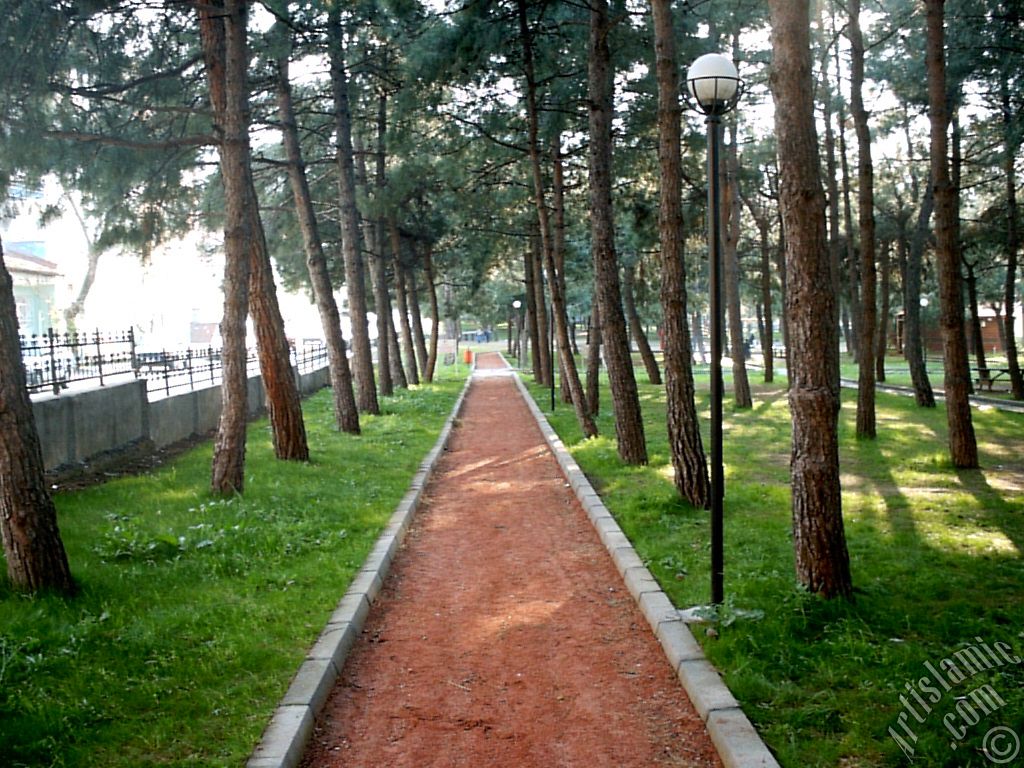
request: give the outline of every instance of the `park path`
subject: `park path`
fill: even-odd
[[[505,362],[495,353],[479,355],[478,368],[447,450],[426,490],[420,510],[314,731],[303,766],[446,766],[549,768],[560,766],[721,766],[703,725],[570,488],[510,376],[500,374]]]

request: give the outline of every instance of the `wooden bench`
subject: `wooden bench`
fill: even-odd
[[[976,369],[977,376],[975,379],[975,383],[979,388],[984,386],[988,391],[992,391],[994,384],[1001,379],[1009,379],[1009,368],[993,368],[989,367]]]

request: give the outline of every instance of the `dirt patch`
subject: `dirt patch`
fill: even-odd
[[[584,514],[511,379],[483,377],[472,384],[461,419],[393,569],[319,721],[303,766],[338,766],[716,766],[721,765],[701,722]],[[480,368],[503,367],[498,355],[480,355]]]

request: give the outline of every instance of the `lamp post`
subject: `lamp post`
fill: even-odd
[[[711,603],[719,606],[724,599],[723,502],[724,495],[723,442],[723,418],[722,411],[723,389],[721,361],[722,355],[722,262],[720,238],[720,204],[719,151],[721,139],[721,116],[733,109],[742,93],[742,82],[732,61],[724,55],[711,53],[701,56],[690,65],[687,74],[687,88],[697,107],[706,117],[708,137],[708,235],[709,257],[711,361],[711,471]]]
[[[512,306],[515,311],[516,325],[516,342],[515,340],[517,363],[517,369],[521,369],[521,358],[522,354],[521,347],[521,342],[522,324],[520,310],[522,303],[518,298],[512,301]]]

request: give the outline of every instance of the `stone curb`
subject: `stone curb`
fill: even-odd
[[[472,381],[475,362],[473,368],[434,446],[421,463],[404,496],[299,669],[274,713],[257,746],[246,763],[247,768],[296,768],[313,731],[315,719],[325,704],[349,651],[361,631],[371,606],[383,585],[391,564],[415,514],[424,489],[446,447]]]
[[[701,648],[674,606],[645,566],[620,528],[527,390],[517,374],[514,380],[565,475],[613,560],[629,592],[636,601],[699,715],[704,721],[710,737],[726,768],[779,768],[779,765],[713,666],[705,658]]]

